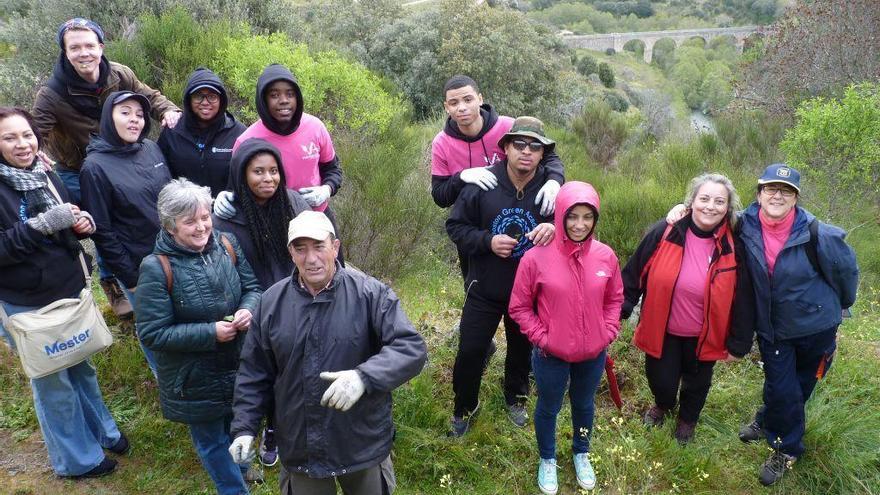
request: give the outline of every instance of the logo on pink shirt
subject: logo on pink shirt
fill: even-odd
[[[308,145],[301,145],[304,155],[301,159],[312,159],[319,158],[320,152],[320,148],[311,140]]]

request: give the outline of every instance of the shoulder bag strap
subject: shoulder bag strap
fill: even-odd
[[[161,254],[157,254],[156,256],[159,260],[163,270],[165,277],[166,281],[166,285],[169,295],[171,294],[173,286],[173,278],[172,271],[170,266],[170,262],[167,255]]]
[[[221,234],[220,236],[222,244],[232,260],[234,266],[237,266],[237,256],[231,243],[225,236]]]
[[[91,287],[91,274],[88,270],[86,262],[81,249],[79,252],[79,258],[85,279],[86,283],[86,287]],[[52,181],[50,173],[54,173],[50,171],[47,175],[47,183],[50,190],[53,194],[55,198],[59,201],[59,204],[63,204],[64,200],[60,196]]]

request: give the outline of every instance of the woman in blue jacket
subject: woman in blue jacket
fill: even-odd
[[[800,174],[796,170],[781,163],[768,166],[758,181],[756,200],[741,214],[741,229],[747,267],[750,271],[755,293],[755,323],[765,376],[762,407],[756,415],[755,420],[740,431],[740,438],[747,442],[766,438],[773,452],[761,468],[759,479],[763,485],[774,484],[804,451],[805,406],[818,380],[826,374],[836,350],[836,338],[843,312],[855,302],[859,271],[854,252],[845,241],[845,232],[840,228],[820,222],[811,213],[797,205],[800,193]]]
[[[150,128],[149,112],[150,104],[147,98],[137,93],[123,91],[111,93],[103,106],[99,134],[92,137],[80,175],[82,206],[93,215],[98,228],[92,237],[98,251],[108,268],[116,277],[130,302],[135,306],[139,264],[152,251],[159,228],[159,219],[156,203],[160,190],[171,178],[165,159],[156,143],[146,138]],[[154,376],[156,372],[155,362],[149,350],[144,347],[144,352]]]
[[[158,236],[153,253],[142,261],[138,284],[139,288],[135,309],[138,329],[145,344],[156,356],[161,407],[164,418],[188,425],[197,454],[221,495],[237,495],[249,493],[243,479],[248,466],[235,464],[228,452],[233,392],[241,347],[261,292],[256,278],[234,235],[214,231],[210,214],[211,198],[209,188],[196,185],[186,179],[175,179],[162,189],[158,202],[159,217],[163,227]]]
[[[89,214],[72,205],[66,188],[54,172],[48,172],[36,155],[41,139],[29,113],[19,108],[0,107],[0,274],[0,306],[7,315],[35,310],[63,298],[78,297],[86,282],[80,260],[81,248],[76,236],[86,236],[94,232],[95,226]],[[31,381],[35,411],[53,470],[58,476],[75,478],[103,476],[115,471],[117,461],[105,455],[104,448],[119,455],[129,451],[129,442],[120,431],[103,401],[94,366],[87,360],[63,370]],[[14,343],[0,318],[0,334],[13,349]]]

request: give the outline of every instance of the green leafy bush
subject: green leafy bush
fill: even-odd
[[[626,116],[612,110],[608,104],[601,100],[591,100],[586,106],[582,114],[571,123],[574,131],[584,142],[589,156],[597,163],[606,169],[614,165],[616,156],[618,152],[630,134],[631,122]]]
[[[605,90],[602,95],[603,100],[608,104],[611,109],[617,112],[626,112],[629,107],[629,103],[625,96],[616,91],[610,90]]]
[[[583,55],[577,60],[576,64],[576,68],[579,73],[584,76],[588,76],[591,74],[598,72],[598,64],[595,58],[589,55]]]
[[[257,79],[265,67],[273,63],[283,64],[294,73],[302,90],[305,103],[305,111],[319,115],[330,129],[336,128],[357,131],[383,132],[388,128],[392,120],[400,111],[402,104],[398,97],[390,94],[383,87],[379,78],[364,67],[345,60],[336,52],[323,52],[313,55],[304,44],[294,44],[284,34],[277,33],[267,36],[256,36],[245,38],[230,38],[217,52],[213,65],[229,86],[245,103],[241,110],[242,118],[255,121],[257,117],[254,101]]]
[[[603,62],[599,64],[598,70],[598,74],[601,81],[603,85],[607,88],[613,88],[615,85],[615,79],[613,71],[608,63]]]
[[[832,217],[839,217],[844,213],[863,208],[866,203],[852,200],[856,197],[866,200],[875,207],[880,207],[880,85],[871,83],[848,87],[840,100],[817,98],[805,101],[798,107],[796,124],[785,133],[785,138],[780,144],[790,165],[805,172],[810,179],[804,183],[811,190],[817,192]]]

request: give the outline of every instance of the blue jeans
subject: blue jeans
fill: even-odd
[[[190,432],[194,446],[203,466],[215,484],[219,495],[240,495],[249,493],[244,477],[248,467],[246,464],[239,465],[234,462],[228,450],[231,444],[229,433],[230,429],[231,416],[222,418],[207,422],[189,424]]]
[[[602,351],[595,359],[574,363],[568,363],[534,348],[532,355],[532,366],[538,395],[534,418],[535,431],[540,457],[544,459],[556,459],[556,420],[561,409],[567,385],[569,392],[573,430],[572,449],[574,454],[589,452],[594,415],[594,397],[604,370],[607,349]]]
[[[803,454],[805,447],[802,440],[805,432],[805,404],[811,395],[819,378],[823,377],[830,367],[836,347],[837,326],[819,333],[797,338],[771,342],[759,337],[758,342],[764,367],[765,379],[763,391],[763,418],[758,418],[770,446],[792,456],[798,457]]]
[[[122,435],[103,401],[94,366],[87,360],[74,366],[41,378],[31,379],[34,407],[53,469],[58,476],[74,476],[84,474],[97,466],[105,457],[102,449],[114,446]],[[32,306],[20,306],[0,301],[8,315],[39,308]],[[0,321],[0,332],[14,350],[14,342]]]
[[[158,380],[157,373],[157,363],[153,351],[146,347],[136,330],[136,333],[139,344],[144,354],[149,367],[156,380]],[[126,297],[132,305],[133,309],[135,307],[136,297],[135,293],[131,292],[120,280],[119,285]],[[135,312],[135,318],[136,316],[136,310]]]

